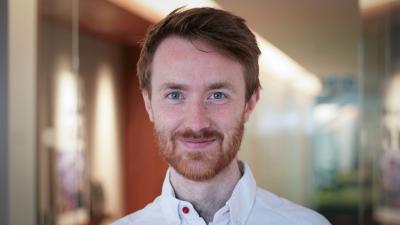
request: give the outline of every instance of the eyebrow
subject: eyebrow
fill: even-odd
[[[167,90],[165,89],[174,90],[187,90],[188,88],[188,86],[187,85],[171,82],[166,82],[168,83],[164,83],[159,89],[160,90]],[[233,86],[229,83],[225,82],[216,82],[209,85],[208,85],[206,89],[207,91],[219,89],[228,89],[234,91],[234,90]]]
[[[234,90],[233,86],[229,83],[225,82],[218,82],[214,83],[208,86],[207,88],[208,92],[210,90],[220,89],[224,89],[225,88],[230,90]]]
[[[170,82],[167,83],[164,83],[160,88],[160,90],[170,89],[177,90],[184,90],[188,89],[186,85]]]

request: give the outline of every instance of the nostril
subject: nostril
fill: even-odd
[[[184,125],[185,125],[186,128],[195,132],[198,132],[204,129],[210,128],[211,124],[211,123],[208,117],[204,115],[189,115],[186,120]]]

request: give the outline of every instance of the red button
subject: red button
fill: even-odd
[[[190,210],[189,209],[188,207],[183,207],[182,210],[184,214],[188,214]]]

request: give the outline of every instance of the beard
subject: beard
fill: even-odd
[[[217,130],[206,128],[199,131],[195,132],[190,129],[175,132],[171,135],[161,129],[155,128],[155,133],[159,150],[162,155],[167,161],[177,172],[189,180],[198,181],[203,181],[208,180],[216,176],[234,160],[239,150],[244,131],[244,117],[242,116],[240,120],[237,121],[230,133],[225,136]],[[188,138],[194,140],[214,140],[218,145],[213,145],[212,149],[202,149],[194,151],[187,149],[178,148],[177,143],[180,140]]]

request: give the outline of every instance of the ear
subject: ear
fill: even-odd
[[[248,101],[246,102],[245,107],[244,116],[245,122],[247,122],[250,116],[250,115],[253,111],[259,99],[259,88],[257,88],[252,95]]]
[[[151,104],[151,100],[149,92],[147,90],[143,90],[142,92],[142,96],[144,100],[146,110],[148,114],[150,121],[153,122],[153,112]]]

